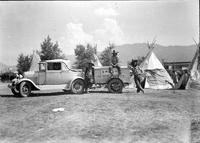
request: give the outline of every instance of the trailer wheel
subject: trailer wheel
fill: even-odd
[[[121,80],[117,78],[115,78],[111,79],[108,83],[108,88],[109,92],[114,93],[122,93],[123,85],[122,81]]]
[[[22,82],[21,84],[20,82],[19,92],[22,97],[26,97],[30,95],[31,93],[31,85],[27,82]]]
[[[84,81],[81,79],[75,79],[77,80],[73,81],[71,89],[72,93],[77,94],[82,94],[84,90]]]

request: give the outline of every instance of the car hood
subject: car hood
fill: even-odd
[[[28,71],[24,73],[24,77],[27,77],[25,78],[29,77],[33,77],[35,75],[35,71]]]

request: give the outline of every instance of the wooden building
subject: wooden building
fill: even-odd
[[[191,65],[191,61],[187,61],[185,62],[164,62],[164,65],[165,69],[169,71],[170,70],[178,70],[189,69],[190,65]]]

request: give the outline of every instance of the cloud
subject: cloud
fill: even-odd
[[[66,31],[65,36],[64,36],[60,38],[61,43],[61,47],[63,47],[63,51],[68,55],[69,54],[73,54],[76,47],[76,45],[81,44],[85,45],[88,43],[93,45],[97,44],[97,49],[98,51],[102,51],[105,47],[107,47],[109,43],[114,43],[115,45],[119,45],[127,43],[128,40],[127,39],[125,35],[120,26],[115,19],[107,18],[106,17],[103,21],[103,22],[100,27],[100,28],[93,30],[93,32],[89,33],[84,30],[83,28],[83,24],[79,23],[68,23],[66,27]]]
[[[117,11],[112,8],[106,8],[108,9],[103,8],[99,8],[95,10],[94,13],[99,16],[106,16],[107,17],[112,16],[116,16],[120,14],[118,13],[117,12]]]
[[[80,23],[68,23],[66,27],[66,35],[60,38],[61,42],[61,46],[62,46],[65,53],[68,54],[73,54],[74,52],[75,47],[76,49],[76,45],[81,44],[85,45],[85,44],[94,42],[93,41],[93,36],[87,33],[83,30],[83,25]]]
[[[101,43],[107,44],[110,43],[108,42],[113,43],[117,45],[123,44],[127,42],[127,40],[124,34],[124,33],[119,25],[116,20],[109,18],[105,18],[101,29],[96,29],[94,32],[94,36],[95,40],[97,40],[101,41]]]

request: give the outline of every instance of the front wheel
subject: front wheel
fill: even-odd
[[[15,88],[12,88],[11,90],[14,95],[19,95],[19,91]]]
[[[82,94],[84,90],[84,81],[82,79],[79,79],[75,80],[72,84],[72,85],[71,89],[72,93],[77,94]]]
[[[22,97],[26,97],[30,95],[31,93],[31,87],[29,83],[27,82],[22,82],[21,84],[20,82],[19,92]]]
[[[122,93],[123,85],[122,81],[121,80],[117,78],[115,78],[111,79],[108,83],[108,87],[107,85],[109,92],[114,93]]]

